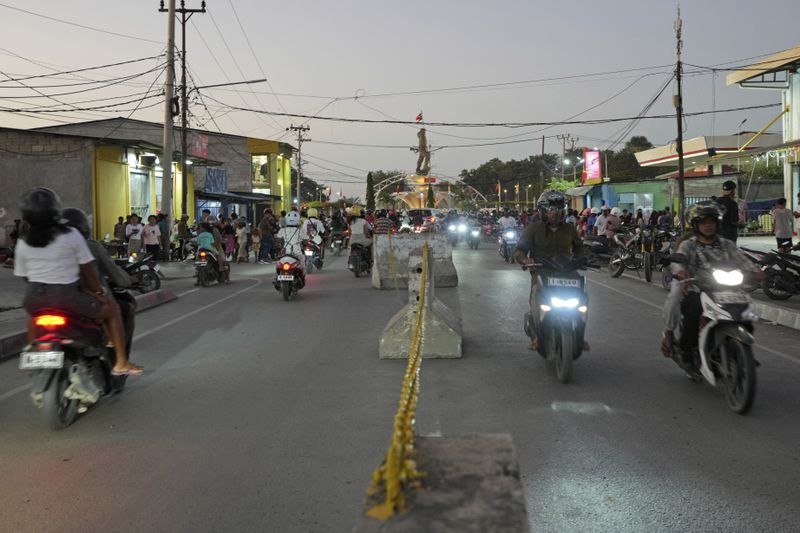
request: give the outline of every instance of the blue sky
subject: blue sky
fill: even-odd
[[[460,122],[554,121],[568,118],[621,92],[619,96],[578,118],[587,119],[634,116],[667,80],[675,59],[674,21],[677,7],[675,2],[612,0],[606,2],[482,1],[366,1],[356,0],[273,2],[233,0],[244,34],[228,0],[208,0],[208,14],[196,15],[188,26],[188,61],[198,85],[267,77],[271,82],[233,92],[231,88],[204,91],[222,103],[251,108],[344,117],[413,119],[421,109],[427,121]],[[684,61],[695,65],[746,64],[756,60],[735,61],[800,45],[796,30],[800,2],[785,0],[750,2],[694,0],[681,5],[684,28]],[[4,31],[0,41],[0,71],[14,76],[46,73],[51,68],[78,68],[161,54],[162,44],[91,31],[0,7]],[[414,126],[349,124],[313,120],[307,150],[307,174],[349,194],[362,194],[365,169],[413,170],[416,157],[405,148],[391,149],[332,145],[321,142],[410,146],[416,143]],[[158,13],[158,1],[41,1],[0,0],[0,4],[21,8],[56,18],[154,41],[165,41],[167,15]],[[609,147],[624,123],[516,129],[429,128],[429,140],[436,146],[479,143],[568,133],[579,138],[578,145]],[[707,71],[687,76],[684,90],[687,112],[780,102],[778,92],[745,90],[725,85],[725,71],[713,75]],[[267,138],[285,138],[284,128],[297,119],[230,112],[206,98],[217,124],[211,123],[199,103],[191,108],[207,129]],[[540,151],[540,141],[495,146],[441,149],[434,154],[434,172],[452,176],[494,157],[520,159]],[[687,119],[685,136],[733,133],[744,118],[748,129],[758,129],[777,113],[774,108]],[[659,145],[675,138],[674,120],[643,120],[634,131]],[[573,76],[572,78],[498,88],[378,97],[372,95]],[[143,92],[155,76],[150,73],[125,85],[61,99],[67,101]],[[15,127],[45,126],[49,121],[0,112],[0,125]],[[145,71],[157,64],[153,61],[95,73],[100,78]],[[671,113],[671,84],[650,110],[651,114]],[[144,120],[161,120],[161,110],[156,106],[133,114]],[[78,112],[62,114],[57,120],[89,120],[98,116]],[[13,105],[55,104],[42,98],[20,100]],[[555,138],[546,140],[546,151],[557,152],[559,146]],[[199,0],[189,0],[186,7],[199,7]],[[22,88],[13,95],[35,94]],[[663,66],[623,73],[609,72]]]

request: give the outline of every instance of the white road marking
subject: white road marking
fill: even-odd
[[[654,308],[661,310],[663,307],[651,302],[635,296],[593,279],[587,278],[589,282],[599,285],[607,289],[622,295]],[[755,347],[761,350],[771,353],[796,364],[800,364],[800,359],[762,345],[756,343]]]
[[[182,297],[186,295],[194,292],[199,291],[199,288],[194,288],[180,293],[175,296],[179,298]]]
[[[205,306],[198,308],[175,319],[167,322],[147,331],[133,337],[134,342],[144,337],[152,334],[192,316],[218,305],[220,303],[235,297],[261,284],[263,281],[253,278],[242,278],[253,280],[257,282],[234,293]],[[12,397],[30,388],[30,384],[25,384],[0,395],[0,402]]]
[[[612,409],[605,404],[598,402],[580,402],[558,401],[551,402],[551,410],[558,412],[568,412],[576,414],[588,414],[590,415],[600,413],[611,413]]]

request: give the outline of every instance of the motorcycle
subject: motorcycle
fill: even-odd
[[[72,424],[78,416],[105,396],[120,392],[124,389],[127,376],[115,376],[110,374],[115,362],[115,350],[106,346],[107,340],[102,327],[94,321],[54,308],[43,308],[36,311],[32,319],[35,330],[35,340],[24,348],[20,355],[19,369],[31,372],[31,397],[35,406],[41,409],[45,421],[52,429],[62,429]],[[128,334],[129,341],[132,334],[131,330]]]
[[[344,245],[345,237],[344,231],[338,231],[332,233],[331,240],[331,249],[336,257],[341,255],[341,251]]]
[[[216,282],[219,284],[231,282],[229,277],[230,271],[229,266],[225,265],[221,271],[219,267],[219,260],[216,253],[205,249],[200,249],[197,255],[195,263],[195,275],[199,284],[203,287],[207,287]]]
[[[303,243],[303,251],[305,258],[305,266],[306,272],[311,273],[315,267],[319,270],[321,270],[323,265],[323,260],[321,256],[320,244],[312,240],[305,240]]]
[[[777,300],[785,300],[789,298],[793,295],[800,294],[800,256],[796,254],[781,252],[773,252],[772,257],[774,262],[771,267],[765,270],[765,276],[762,282],[761,287],[763,291],[770,299]]]
[[[303,264],[299,258],[290,254],[285,254],[277,261],[276,268],[276,277],[274,283],[275,289],[282,293],[283,300],[288,301],[297,294],[299,290],[305,286],[305,272],[303,268]]]
[[[503,230],[498,239],[500,245],[499,250],[500,255],[506,262],[513,263],[514,259],[513,258],[514,251],[519,240],[519,230],[509,228],[504,230]]]
[[[548,361],[554,362],[557,378],[563,383],[567,383],[571,380],[573,362],[582,355],[584,344],[584,335],[588,312],[588,298],[585,279],[577,270],[588,268],[586,257],[563,261],[551,261],[538,258],[535,266],[544,268],[536,278],[537,289],[536,296],[538,308],[529,310],[524,316],[524,329],[527,336],[531,338],[538,332],[538,353]]]
[[[477,225],[474,225],[469,227],[467,235],[467,243],[470,248],[474,249],[478,249],[481,241],[481,227]]]
[[[613,238],[616,248],[609,262],[609,272],[612,277],[619,278],[626,269],[637,271],[644,270],[645,278],[649,283],[652,279],[653,266],[652,237],[652,230],[637,228],[632,232],[619,232],[614,234]]]
[[[778,260],[776,253],[772,252],[763,252],[744,247],[740,247],[740,251],[753,263],[755,267],[766,275],[776,264]],[[746,283],[742,288],[748,292],[753,292],[759,288],[760,288],[761,284],[755,283]],[[770,284],[774,285],[774,280],[770,280]]]
[[[754,338],[754,325],[758,318],[754,311],[750,297],[743,289],[744,273],[733,265],[718,263],[698,272],[695,277],[684,281],[692,283],[700,289],[700,301],[702,309],[699,325],[698,346],[693,352],[691,365],[688,369],[682,362],[679,345],[680,331],[675,331],[675,341],[673,345],[672,357],[694,382],[699,382],[704,379],[713,386],[722,386],[727,404],[735,413],[744,414],[752,407],[756,390],[756,369],[758,365],[753,354]],[[675,253],[664,259],[669,262],[686,264],[687,259],[683,254]]]
[[[348,269],[354,273],[355,277],[359,277],[363,274],[370,274],[372,265],[371,257],[367,253],[367,248],[359,243],[353,243],[351,246],[351,250],[348,259]]]
[[[464,222],[458,221],[459,222],[450,223],[448,226],[448,241],[453,247],[457,244],[460,239],[467,231],[467,226]]]
[[[116,259],[115,263],[128,273],[132,281],[131,288],[141,293],[151,292],[160,288],[161,280],[164,276],[159,265],[153,258],[151,254],[138,254],[134,252],[126,259]]]

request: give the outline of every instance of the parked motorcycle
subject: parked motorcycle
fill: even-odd
[[[789,298],[793,295],[800,294],[800,255],[790,253],[778,252],[773,252],[772,257],[774,262],[771,268],[765,269],[765,276],[762,282],[761,287],[763,291],[770,299],[777,300],[785,300]]]
[[[357,277],[371,273],[372,262],[371,258],[366,247],[358,243],[352,244],[347,267]]]
[[[537,259],[536,267],[544,269],[537,275],[537,309],[530,309],[524,316],[524,328],[527,336],[532,338],[534,333],[538,331],[538,353],[548,361],[554,362],[557,376],[562,383],[567,383],[571,378],[573,361],[581,356],[584,344],[584,335],[588,311],[588,298],[585,279],[577,270],[587,268],[587,258],[582,258],[560,262]]]
[[[303,268],[303,264],[299,258],[293,255],[287,254],[281,257],[277,262],[276,267],[276,278],[274,282],[274,286],[282,295],[284,301],[288,301],[294,297],[305,285],[305,272]]]
[[[79,414],[84,412],[103,397],[124,389],[127,376],[112,376],[111,371],[115,362],[114,349],[106,346],[107,340],[102,327],[94,321],[54,308],[41,308],[32,316],[35,332],[35,340],[20,352],[19,368],[31,372],[31,397],[35,406],[41,409],[45,421],[52,429],[63,429],[73,423]]]
[[[632,232],[618,232],[613,237],[616,248],[609,262],[609,272],[612,277],[619,278],[626,269],[638,272],[643,269],[645,278],[649,283],[652,279],[653,266],[652,237],[652,230],[637,228]]]
[[[143,293],[151,292],[160,288],[161,280],[164,276],[159,265],[153,258],[151,254],[138,254],[134,252],[126,259],[116,259],[115,263],[128,273],[132,281],[132,289],[138,292]]]
[[[315,267],[319,270],[321,270],[324,262],[321,256],[321,251],[320,244],[312,240],[305,240],[303,243],[303,251],[305,258],[305,268],[307,273],[311,273]]]
[[[691,368],[686,368],[680,353],[679,342],[681,331],[675,331],[672,357],[694,382],[704,379],[713,386],[719,385],[723,388],[728,406],[737,413],[744,414],[752,407],[756,390],[756,369],[758,365],[753,354],[754,339],[753,332],[757,318],[750,297],[742,288],[745,277],[744,273],[735,266],[724,263],[714,263],[708,259],[709,268],[699,271],[694,277],[683,282],[693,284],[700,289],[700,300],[702,307],[698,336],[698,347],[694,350]],[[664,259],[669,262],[685,264],[688,260],[684,254],[675,253]]]
[[[219,284],[230,282],[229,274],[230,274],[229,266],[224,266],[220,272],[219,263],[219,259],[216,253],[202,248],[197,255],[195,263],[195,274],[199,284],[203,287],[207,287],[216,282]]]
[[[513,263],[513,254],[520,237],[519,231],[516,229],[510,229],[510,228],[502,231],[498,239],[499,243],[499,251],[500,255],[506,262]]]
[[[778,259],[776,252],[764,252],[744,247],[740,247],[740,251],[753,263],[755,267],[766,275],[776,264]],[[747,279],[742,288],[748,292],[752,292],[761,287],[760,283],[747,282]],[[774,285],[774,279],[770,282]]]

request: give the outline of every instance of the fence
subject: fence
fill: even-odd
[[[383,520],[390,518],[395,512],[404,510],[406,506],[403,490],[409,486],[415,485],[424,473],[417,471],[414,459],[414,422],[419,391],[419,382],[422,353],[424,315],[426,311],[426,302],[430,263],[428,243],[424,242],[423,249],[418,303],[415,323],[411,331],[411,341],[408,352],[408,361],[402,385],[398,409],[395,415],[391,440],[382,465],[373,473],[372,480],[368,493],[373,496],[382,490],[386,493],[384,502],[374,506],[367,511],[368,516]]]

